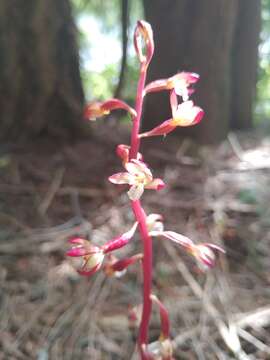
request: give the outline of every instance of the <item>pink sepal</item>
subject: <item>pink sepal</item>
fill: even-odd
[[[67,241],[72,244],[84,245],[86,240],[81,238],[76,237],[78,238],[72,238]]]
[[[118,237],[116,237],[104,245],[102,247],[103,253],[105,254],[123,247],[124,246],[130,241],[134,234],[137,228],[138,224],[138,222],[135,222],[131,229],[125,233]]]
[[[86,248],[82,247],[73,247],[67,251],[66,254],[68,256],[73,257],[77,257],[84,256],[88,254],[91,254],[92,252],[92,250],[86,250]]]
[[[143,257],[143,255],[141,254],[137,254],[132,256],[131,257],[118,260],[117,258],[112,258],[105,264],[104,269],[105,273],[110,276],[124,272],[129,266],[142,259]]]
[[[74,246],[66,252],[66,255],[72,257],[78,257],[93,254],[100,252],[100,248],[96,246],[91,245],[91,243],[87,240],[80,238],[73,238],[68,241],[72,244],[75,244],[75,246]]]
[[[170,119],[165,121],[160,125],[147,132],[140,134],[139,135],[140,138],[154,136],[166,135],[171,132],[176,128],[176,127],[177,126],[172,124],[172,119]]]
[[[157,191],[161,190],[166,186],[163,180],[159,178],[156,178],[147,185],[144,187],[147,189],[157,190]]]
[[[96,273],[101,267],[102,263],[101,263],[99,264],[98,264],[95,266],[90,270],[83,270],[83,267],[82,269],[78,269],[77,271],[80,275],[85,276],[90,276]]]
[[[91,103],[90,103],[85,107],[84,116],[86,118],[91,120],[95,120],[96,118],[101,117],[105,115],[107,115],[113,110],[117,109],[121,109],[125,110],[130,113],[133,118],[137,115],[136,111],[127,104],[124,102],[118,99],[109,99],[109,100],[102,102],[95,101]]]
[[[215,266],[217,257],[219,253],[225,253],[224,249],[214,244],[208,243],[203,243],[201,244],[195,245],[190,249],[190,253],[199,261],[209,268],[213,268]]]
[[[146,344],[142,344],[141,348],[140,350],[142,355],[142,359],[147,360],[155,360],[157,359],[155,355],[150,353],[147,349],[147,348]]]
[[[102,108],[106,111],[111,111],[117,109],[121,109],[125,110],[130,113],[133,117],[137,116],[137,114],[135,110],[123,101],[118,99],[110,99],[104,102],[103,101]]]
[[[180,234],[173,231],[163,231],[160,235],[165,237],[178,244],[188,249],[193,247],[194,243],[189,238],[185,236]]]
[[[130,174],[126,172],[121,172],[119,173],[118,173],[111,175],[108,179],[111,183],[120,185],[123,184],[129,184],[132,178]]]
[[[158,79],[160,80],[156,80],[148,84],[144,89],[144,94],[150,93],[152,92],[156,92],[164,90],[168,90],[171,88],[168,88],[168,79]]]
[[[195,91],[191,88],[189,88],[189,86],[195,83],[199,80],[199,75],[195,73],[185,72],[181,72],[169,78],[157,80],[150,83],[146,86],[144,90],[144,94],[166,90],[172,90],[174,89],[178,95],[184,97],[184,100],[186,100],[186,97],[192,94]]]
[[[172,117],[171,124],[174,126],[178,126],[183,127],[192,126],[198,124],[202,119],[204,115],[204,111],[199,107],[194,105],[193,101],[189,100],[190,101],[185,101],[178,105],[178,102],[177,95],[175,91],[176,90],[172,90],[170,96],[170,101],[172,110],[172,114],[173,118]]]
[[[157,296],[152,294],[150,297],[153,302],[159,307],[160,314],[161,328],[161,335],[162,339],[166,339],[169,338],[170,332],[170,328],[169,315],[167,310],[164,305],[157,297]]]

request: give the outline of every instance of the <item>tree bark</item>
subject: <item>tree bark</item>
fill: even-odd
[[[239,30],[237,26],[243,10],[238,10],[239,0],[171,0],[167,2],[163,0],[144,0],[144,4],[146,19],[152,24],[155,36],[156,51],[150,67],[148,81],[170,76],[179,71],[190,71],[199,73],[201,78],[196,87],[196,92],[192,97],[196,103],[205,110],[205,116],[202,123],[193,128],[177,130],[182,134],[191,136],[202,143],[214,143],[224,139],[230,129],[231,119],[235,117],[232,109],[240,109],[244,102],[240,94],[240,78],[238,88],[234,87],[235,79],[234,71],[240,72],[240,57],[239,52],[235,51],[235,56],[231,56],[236,45],[235,34],[237,34],[240,42],[246,36],[243,29]],[[154,94],[146,100],[144,129],[150,129],[161,121],[169,118],[171,114],[168,103],[168,94]],[[250,70],[252,81],[245,80],[245,86],[254,88],[254,72],[256,72],[256,62],[254,55]],[[245,47],[246,53],[252,50],[254,54],[255,40],[249,47]],[[243,1],[246,7],[254,0]],[[256,35],[252,34],[257,40],[258,24],[256,24]],[[235,91],[238,91],[238,100],[234,101],[236,97]],[[237,56],[238,65],[233,64]],[[244,57],[241,53],[241,62]]]
[[[261,26],[261,2],[252,0],[239,0],[239,6],[236,27],[232,49],[232,87],[231,91],[232,97],[231,120],[230,127],[233,129],[246,129],[252,127],[252,118],[254,101],[255,101],[257,74],[258,52],[259,38]]]
[[[72,17],[71,7],[68,0],[29,0],[25,1],[13,0],[1,0],[0,5],[0,109],[1,114],[0,121],[0,137],[6,141],[11,141],[31,138],[38,135],[47,134],[54,136],[68,137],[73,136],[82,129],[82,110],[84,99],[79,69],[78,49],[76,45],[76,32]]]

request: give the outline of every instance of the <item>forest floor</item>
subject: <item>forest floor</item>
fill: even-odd
[[[114,153],[115,145],[128,141],[125,128],[117,132],[113,126],[109,130],[98,126],[89,140],[67,145],[37,141],[25,147],[7,151],[0,156],[0,355],[0,359],[75,360],[138,359],[135,351],[136,325],[128,320],[129,309],[141,303],[141,274],[138,266],[132,266],[124,277],[107,279],[101,271],[90,279],[79,276],[65,253],[69,246],[68,239],[76,235],[88,238],[97,243],[102,243],[128,230],[134,221],[125,187],[114,186],[107,181],[108,176],[121,170],[121,165]],[[158,193],[150,190],[143,195],[143,202],[147,213],[160,213],[164,216],[166,229],[184,233],[196,242],[212,242],[226,248],[226,256],[220,258],[215,269],[203,274],[194,261],[179,248],[162,239],[155,239],[154,291],[169,309],[175,360],[270,359],[270,138],[253,133],[243,134],[231,134],[222,145],[214,147],[198,147],[189,141],[183,141],[171,136],[145,146],[145,161],[151,165],[154,175],[165,180],[167,188]],[[159,332],[158,314],[154,311],[151,326],[151,341],[157,339]],[[137,237],[128,248],[120,251],[121,255],[137,253],[142,245]]]

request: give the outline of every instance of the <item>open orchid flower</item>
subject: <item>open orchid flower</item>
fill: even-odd
[[[135,222],[131,229],[120,236],[114,238],[102,246],[101,247],[93,245],[88,240],[80,238],[74,238],[69,241],[73,245],[66,253],[67,256],[74,257],[78,257],[82,259],[82,262],[80,266],[77,270],[79,274],[89,276],[97,272],[101,267],[103,263],[106,254],[121,248],[126,245],[130,241],[134,234],[139,223]]]
[[[212,268],[215,266],[217,257],[220,253],[225,253],[224,249],[214,244],[208,243],[201,243],[196,245],[194,244],[192,248],[191,247],[189,253],[195,257],[202,271],[209,270],[207,269]]]
[[[200,122],[205,112],[199,107],[194,105],[193,101],[189,100],[190,101],[185,101],[180,104],[178,104],[176,91],[172,89],[170,97],[172,112],[172,118],[164,122],[160,125],[147,132],[143,133],[139,135],[140,138],[152,136],[166,135],[171,132],[177,127],[183,127],[192,126]]]
[[[119,158],[120,157],[122,160],[122,162],[124,166],[129,161],[130,147],[130,146],[122,144],[121,144],[117,146],[116,152]],[[137,156],[137,160],[143,161],[143,157],[141,153],[138,152]]]
[[[175,90],[172,90],[170,96],[170,100],[172,111],[172,124],[176,126],[191,126],[199,123],[204,115],[204,111],[199,107],[198,106],[194,106],[193,101],[184,101],[183,103],[179,104],[178,103],[177,94]]]
[[[163,236],[181,246],[190,254],[197,260],[202,269],[202,270],[206,270],[215,266],[217,257],[219,253],[225,253],[224,249],[214,244],[208,243],[203,243],[195,244],[187,237],[172,231],[165,231],[155,236]]]
[[[72,257],[79,257],[83,260],[80,266],[77,270],[78,273],[82,275],[89,276],[97,272],[101,267],[105,256],[103,251],[100,247],[92,245],[89,241],[81,238],[75,238],[70,240],[70,244],[76,244],[71,249],[66,252],[66,255]]]
[[[214,244],[209,243],[205,243],[195,244],[192,240],[185,236],[181,234],[177,233],[173,231],[165,231],[162,221],[162,216],[158,214],[151,214],[147,217],[146,221],[149,233],[149,235],[153,237],[162,236],[170,240],[184,248],[184,249],[196,259],[201,266],[202,270],[206,270],[215,266],[217,255],[220,253],[225,253],[224,249]]]
[[[159,190],[163,189],[165,185],[163,181],[159,178],[154,179],[150,170],[145,163],[139,160],[133,159],[125,164],[126,172],[117,173],[109,177],[109,181],[115,184],[126,184],[130,185],[130,189],[128,193],[129,198],[134,201],[139,199],[142,195],[145,189],[150,189]]]
[[[144,356],[144,359],[149,360],[176,360],[172,356],[173,351],[172,344],[171,340],[168,338],[164,339],[160,339],[151,343],[147,346],[143,346],[142,348],[142,352]]]
[[[176,94],[182,97],[183,101],[187,101],[189,97],[194,91],[190,86],[195,83],[199,80],[199,75],[195,73],[187,72],[181,72],[167,79],[162,79],[154,81],[150,83],[146,86],[144,90],[144,95],[152,92],[156,92],[164,90],[175,90]]]
[[[129,106],[129,105],[122,101],[118,99],[109,99],[109,100],[102,102],[95,101],[88,104],[85,109],[84,112],[84,117],[90,120],[96,120],[96,118],[101,117],[107,115],[109,115],[111,111],[117,109],[121,109],[125,110],[130,113],[131,116],[134,117],[137,115],[135,110]]]

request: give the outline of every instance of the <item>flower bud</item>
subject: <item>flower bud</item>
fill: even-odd
[[[154,47],[153,32],[150,24],[145,21],[141,20],[137,22],[137,24],[134,35],[134,46],[141,65],[144,65],[145,70],[146,69],[150,62],[154,52]],[[145,48],[145,53],[147,54],[144,54],[143,48]]]

